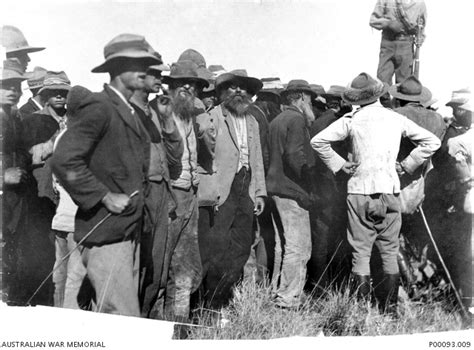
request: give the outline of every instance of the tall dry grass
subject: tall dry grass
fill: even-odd
[[[398,317],[380,314],[376,306],[366,302],[359,302],[349,294],[349,288],[327,289],[325,295],[315,298],[308,298],[301,308],[294,310],[283,309],[271,304],[271,287],[258,284],[253,281],[245,281],[236,287],[234,297],[229,306],[218,311],[201,308],[194,310],[194,322],[197,326],[183,328],[175,334],[176,338],[199,339],[268,339],[297,336],[371,336],[421,333],[459,330],[463,329],[462,320],[458,313],[448,303],[437,301],[418,303],[405,299],[400,300]]]

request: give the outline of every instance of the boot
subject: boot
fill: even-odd
[[[383,282],[382,281],[381,291],[378,302],[379,302],[379,309],[381,313],[391,314],[395,316],[397,315],[398,293],[400,282],[400,276],[397,272],[397,274],[385,274]]]
[[[353,280],[351,294],[352,294],[356,293],[357,299],[358,300],[369,300],[371,291],[370,276],[371,275],[363,275],[353,274]]]

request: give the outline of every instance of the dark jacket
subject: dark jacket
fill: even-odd
[[[249,106],[248,111],[257,121],[259,125],[259,130],[260,140],[262,152],[263,161],[265,173],[267,173],[269,164],[269,149],[268,142],[269,127],[268,116],[263,109],[259,105],[257,102]]]
[[[27,102],[22,106],[20,107],[18,111],[18,115],[22,121],[25,117],[26,117],[40,110],[39,106],[31,99],[33,98],[29,98]]]
[[[266,179],[268,193],[274,195],[295,200],[303,208],[308,209],[311,204],[311,169],[314,165],[314,158],[313,151],[310,145],[309,131],[306,126],[306,121],[304,116],[297,108],[290,106],[273,120],[270,124],[270,163],[268,173]]]
[[[75,240],[79,241],[100,221],[107,215],[108,211],[101,201],[108,192],[121,193],[129,195],[138,190],[139,194],[132,198],[130,206],[120,215],[113,215],[96,229],[94,233],[84,242],[89,245],[100,245],[120,241],[131,236],[137,230],[143,211],[143,205],[149,161],[149,136],[137,116],[131,113],[130,108],[106,84],[103,92],[92,94],[81,103],[72,122],[58,143],[52,159],[53,170],[58,179],[79,207],[75,222]]]

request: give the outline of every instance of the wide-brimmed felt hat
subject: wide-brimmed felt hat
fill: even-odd
[[[419,80],[414,76],[412,75],[400,83],[390,86],[388,92],[394,97],[401,100],[410,101],[414,101],[418,102],[425,101],[431,99],[432,95],[429,89],[423,86]]]
[[[224,73],[227,73],[227,70],[221,65],[210,65],[208,66],[209,72],[210,70],[214,77],[214,78],[218,78],[216,77]]]
[[[232,83],[242,84],[246,90],[249,94],[254,95],[258,93],[264,84],[258,79],[253,77],[249,77],[245,69],[238,69],[219,75],[216,79],[216,90],[220,90],[224,85]]]
[[[71,83],[69,79],[64,71],[56,72],[52,71],[48,71],[44,79],[43,86],[37,93],[42,93],[43,91],[50,90],[64,90],[69,91],[71,88]]]
[[[310,88],[318,95],[322,95],[322,94],[326,93],[326,92],[323,86],[318,84],[309,84]]]
[[[46,69],[38,66],[34,67],[33,71],[24,73],[27,78],[28,89],[32,90],[34,89],[38,89],[42,87],[43,87],[44,80],[47,74],[47,70]]]
[[[147,42],[143,36],[134,34],[120,34],[112,39],[104,48],[104,54],[105,62],[91,70],[95,73],[109,72],[114,63],[118,59],[129,59],[142,60],[147,66],[156,65],[164,62],[153,53],[155,52],[151,47],[151,45]]]
[[[150,52],[162,63],[158,64],[152,65],[147,68],[147,72],[150,71],[157,71],[161,72],[165,71],[169,71],[170,69],[169,65],[163,63],[161,54],[160,54],[150,46]]]
[[[452,96],[450,101],[445,105],[447,106],[454,106],[464,104],[468,102],[470,100],[471,96],[471,92],[468,87],[463,89],[457,90],[452,92]]]
[[[202,54],[197,51],[191,48],[184,51],[181,54],[178,59],[178,62],[183,61],[191,61],[195,63],[199,68],[206,68],[206,62]]]
[[[289,81],[285,89],[281,92],[281,96],[285,99],[287,95],[292,92],[302,92],[310,94],[313,98],[316,98],[317,94],[316,93],[311,87],[307,81],[302,79],[296,79]]]
[[[25,37],[21,31],[16,27],[9,25],[3,25],[2,28],[2,32],[1,37],[2,45],[5,49],[7,54],[17,52],[23,51],[27,53],[30,53],[44,50],[44,47],[34,47],[29,45]]]
[[[342,94],[342,99],[346,102],[352,105],[364,105],[372,103],[376,101],[383,95],[388,92],[388,85],[382,82],[378,79],[372,78],[369,74],[365,73],[360,73],[357,77],[353,79],[351,83],[347,86],[345,90]]]
[[[194,62],[187,60],[183,60],[174,63],[171,65],[170,74],[166,76],[164,76],[162,80],[164,84],[169,84],[175,81],[190,81],[196,83],[200,88],[204,88],[209,86],[209,82],[205,79],[198,76],[198,66]]]
[[[7,81],[16,80],[20,82],[27,79],[26,78],[23,72],[23,68],[19,62],[16,58],[10,58],[12,59],[7,59],[3,61],[3,64],[1,74],[1,81]]]
[[[282,92],[284,88],[282,83],[279,77],[269,77],[267,78],[262,78],[260,79],[263,85],[261,89],[258,93],[257,95],[270,94],[277,96],[278,98],[282,97],[280,96],[281,90]]]
[[[327,92],[321,94],[321,96],[325,98],[326,100],[337,99],[342,99],[342,94],[345,90],[346,89],[344,86],[336,85],[331,85]]]

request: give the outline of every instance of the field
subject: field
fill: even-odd
[[[375,336],[450,331],[465,329],[460,313],[449,303],[445,301],[412,302],[402,294],[399,303],[398,317],[379,314],[377,307],[369,302],[359,302],[349,294],[348,287],[339,290],[329,289],[322,296],[315,298],[308,297],[303,306],[295,310],[289,310],[276,307],[270,302],[271,288],[251,281],[245,281],[237,287],[230,305],[219,312],[202,308],[194,309],[193,327],[185,326],[177,327],[174,335],[175,339],[225,339],[229,340],[240,339],[270,339],[295,336],[313,337],[320,336]]]

